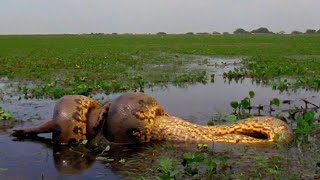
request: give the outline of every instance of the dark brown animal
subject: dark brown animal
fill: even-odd
[[[33,128],[19,130],[15,130],[12,135],[19,138],[32,138],[32,136],[35,136],[40,133],[52,133],[52,139],[53,143],[64,144],[82,142],[83,140],[90,139],[96,136],[99,131],[101,126],[103,122],[103,115],[108,111],[109,103],[104,106],[100,105],[97,101],[82,95],[66,95],[59,100],[55,106],[52,120],[49,121],[37,127]]]

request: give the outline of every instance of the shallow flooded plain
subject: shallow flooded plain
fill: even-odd
[[[218,143],[206,145],[173,145],[169,143],[159,143],[147,145],[143,147],[124,147],[112,146],[103,155],[95,154],[84,148],[52,147],[47,140],[41,139],[37,142],[25,141],[14,141],[9,133],[15,128],[27,127],[39,124],[51,118],[55,100],[45,99],[24,99],[17,93],[9,92],[8,80],[3,79],[0,86],[3,93],[0,104],[6,111],[10,112],[16,121],[12,122],[3,122],[0,137],[0,178],[9,179],[95,179],[103,178],[118,179],[126,178],[149,179],[157,177],[166,177],[172,175],[178,178],[227,178],[238,179],[257,178],[274,179],[278,178],[301,179],[311,179],[319,177],[320,145],[317,134],[309,137],[309,142],[295,142],[287,146],[265,146],[261,147]],[[260,84],[249,78],[244,78],[238,81],[225,79],[222,74],[240,66],[241,58],[212,57],[208,56],[193,56],[198,63],[188,65],[201,67],[206,71],[211,81],[204,83],[195,83],[191,85],[167,85],[141,89],[146,93],[156,98],[171,115],[180,117],[197,124],[205,125],[209,122],[216,124],[228,123],[228,116],[235,110],[229,105],[233,101],[240,101],[246,97],[250,91],[255,92],[255,96],[251,101],[253,106],[265,105],[267,107],[272,99],[277,98],[281,101],[291,102],[290,104],[286,103],[274,108],[272,112],[267,108],[261,113],[267,115],[271,112],[274,115],[289,116],[285,111],[306,106],[304,100],[319,105],[320,99],[319,92],[310,90],[300,89],[285,91],[273,90],[271,86]],[[113,94],[92,94],[92,96],[101,102],[109,101],[122,93]],[[290,120],[288,121],[294,129],[297,123]],[[259,113],[254,108],[252,114]]]

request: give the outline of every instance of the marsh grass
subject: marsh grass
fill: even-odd
[[[140,89],[144,87],[169,83],[177,84],[203,82],[208,81],[208,76],[214,77],[196,66],[187,66],[194,63],[187,55],[250,56],[245,62],[251,73],[258,77],[272,78],[283,75],[297,77],[298,86],[319,87],[319,72],[315,68],[320,66],[320,62],[320,35],[226,35],[222,36],[202,35],[168,35],[164,36],[154,35],[32,35],[28,36],[0,36],[0,76],[4,76],[21,81],[20,90],[28,97],[41,97],[46,96],[57,98],[65,94],[82,94],[86,95],[96,91],[101,91],[107,93],[123,91],[130,89]],[[25,81],[34,83],[30,86],[23,84]]]
[[[184,65],[192,62],[187,58],[183,59],[173,55],[156,55],[159,53],[153,53],[133,56],[122,53],[116,54],[109,57],[101,58],[95,58],[85,57],[68,61],[63,61],[57,57],[56,61],[60,61],[60,63],[54,63],[50,65],[44,65],[40,61],[25,65],[17,73],[11,72],[7,74],[9,78],[13,74],[18,78],[31,81],[32,83],[20,85],[19,89],[25,94],[25,97],[38,97],[47,96],[55,98],[59,98],[65,94],[77,94],[88,95],[95,92],[102,92],[109,93],[129,90],[130,89],[142,89],[147,86],[151,86],[159,84],[176,83],[176,84],[206,81],[206,72],[198,68],[190,69]],[[56,64],[62,64],[62,66]]]
[[[254,57],[248,58],[244,60],[244,64],[245,64],[249,74],[253,77],[260,78],[278,78],[280,77],[285,79],[282,81],[282,87],[278,82],[278,86],[275,86],[281,88],[297,87],[306,87],[314,89],[320,89],[320,74],[319,70],[320,64],[320,57],[308,57],[300,59],[287,57],[264,56],[260,57]],[[287,82],[291,80],[293,82]]]

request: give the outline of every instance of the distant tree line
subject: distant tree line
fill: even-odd
[[[233,33],[234,34],[275,34],[274,32],[270,31],[266,28],[265,27],[261,27],[259,28],[251,31],[247,31],[241,28],[236,29]],[[320,28],[318,31],[314,29],[307,29],[304,33],[296,30],[292,31],[291,34],[316,34],[316,33],[320,34]],[[285,34],[285,31],[281,31],[276,34]]]
[[[276,33],[275,33],[271,31],[267,28],[264,27],[260,27],[260,28],[249,31],[246,30],[242,28],[238,28],[232,33],[235,34],[286,34],[286,32],[284,31],[280,31]],[[320,29],[318,30],[312,29],[308,29],[304,32],[302,32],[295,30],[290,33],[292,34],[320,34]],[[192,32],[188,32],[184,34],[191,35],[195,35],[193,34],[200,35],[207,35],[211,33],[206,32],[200,32],[196,33]],[[227,32],[222,32],[222,33],[215,31],[214,31],[210,34],[215,35],[222,35],[220,34],[227,35],[231,33]],[[161,32],[157,33],[160,34],[160,33]],[[163,33],[162,31],[161,34]]]
[[[282,31],[275,33],[269,30],[268,28],[264,27],[260,27],[260,28],[249,31],[246,30],[242,28],[237,28],[234,32],[233,30],[233,34],[286,34],[286,32],[284,31]],[[222,33],[215,31],[211,32],[213,33],[205,32],[188,32],[184,34],[189,35],[210,35],[208,34],[217,35],[227,35],[231,33],[227,32],[222,32]],[[292,31],[291,34],[320,34],[320,29],[318,30],[312,29],[308,29],[304,32],[303,32],[295,30]],[[92,35],[117,35],[119,34],[115,32],[110,34],[104,33],[93,33],[93,32],[89,34]],[[167,33],[162,31],[155,34],[159,35],[167,35]],[[124,35],[128,35],[130,34],[134,35],[134,33],[123,33]],[[149,34],[151,33],[146,33]]]
[[[260,28],[249,31],[246,30],[242,28],[239,28],[234,31],[233,34],[286,34],[286,32],[284,31],[282,31],[275,33],[271,31],[267,28],[263,27],[260,27]],[[302,32],[295,30],[290,33],[292,34],[320,34],[320,29],[318,30],[312,29],[308,29],[304,32]],[[205,32],[193,33],[195,32],[188,32],[185,34],[190,35],[195,35],[193,34],[202,35],[211,34],[209,33]],[[210,33],[214,35],[222,35],[220,34],[226,35],[230,34],[229,32],[225,32],[221,33],[216,31],[212,31],[214,32]]]

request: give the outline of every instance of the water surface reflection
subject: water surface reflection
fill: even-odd
[[[320,102],[320,97],[318,92],[310,91],[299,89],[293,92],[282,92],[274,90],[270,87],[256,83],[250,79],[244,79],[241,83],[231,82],[225,82],[221,74],[235,67],[232,64],[240,59],[217,59],[232,65],[215,67],[210,65],[210,61],[214,62],[218,60],[213,58],[206,64],[202,64],[202,66],[208,66],[208,72],[216,74],[214,83],[204,84],[196,84],[185,87],[179,87],[171,85],[164,87],[156,87],[145,89],[145,93],[155,97],[165,108],[170,114],[184,118],[199,124],[207,124],[207,122],[215,113],[228,114],[233,111],[230,105],[230,101],[238,101],[248,96],[248,91],[253,91],[257,94],[252,103],[256,105],[263,104],[261,105],[269,104],[270,100],[274,98],[278,98],[282,100],[292,100],[296,103],[295,106],[301,106],[304,104],[299,100],[304,98],[316,103]],[[95,161],[95,156],[84,150],[77,150],[61,147],[54,147],[53,149],[44,143],[34,142],[13,142],[7,131],[0,135],[0,168],[4,168],[4,172],[0,172],[0,178],[13,179],[67,179],[118,178],[116,174],[100,162]],[[25,121],[26,123],[16,125],[17,128],[31,126],[39,124],[51,118],[55,100],[42,99],[32,100],[18,100],[18,98],[4,95],[0,102],[2,107],[7,111],[12,113],[14,118]],[[109,95],[101,94],[92,95],[102,102],[116,97],[120,95],[119,93]],[[237,152],[245,150],[231,150],[240,146],[225,146],[217,145],[214,150],[217,151],[228,151]],[[117,163],[112,169],[117,171]],[[267,153],[273,150],[263,149]],[[5,85],[0,83],[0,89]],[[262,152],[260,149],[252,152]],[[133,167],[124,167],[128,169]],[[128,156],[131,156],[129,152]]]

